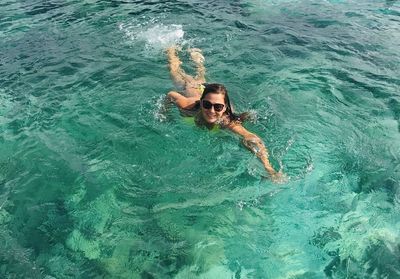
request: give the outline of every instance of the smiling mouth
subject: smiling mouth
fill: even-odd
[[[216,114],[210,111],[204,111],[203,114],[203,116],[207,122],[212,123],[213,123],[218,120],[219,116]]]

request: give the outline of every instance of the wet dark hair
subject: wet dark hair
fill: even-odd
[[[224,85],[216,83],[212,83],[208,84],[203,84],[204,88],[200,101],[204,99],[208,94],[223,94],[224,96],[224,101],[226,106],[226,110],[225,112],[228,116],[230,121],[233,121],[242,122],[248,118],[249,114],[250,113],[244,113],[238,114],[234,113],[233,107],[229,99],[228,93],[227,90]]]

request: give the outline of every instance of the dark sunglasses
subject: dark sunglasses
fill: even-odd
[[[220,103],[213,104],[210,102],[206,100],[202,100],[202,107],[207,110],[212,108],[213,107],[216,112],[220,112],[224,109],[225,105],[223,104],[218,104]]]

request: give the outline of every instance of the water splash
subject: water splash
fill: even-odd
[[[129,43],[135,44],[136,43],[145,43],[145,49],[156,50],[161,50],[166,48],[169,46],[175,45],[183,43],[183,38],[185,33],[182,26],[177,24],[165,25],[161,23],[150,22],[142,24],[122,23],[119,25],[119,29],[123,32],[128,39]]]
[[[168,115],[169,104],[167,103],[166,99],[167,98],[163,95],[156,99],[155,106],[153,113],[155,120],[160,121],[158,122],[163,122],[167,121]]]

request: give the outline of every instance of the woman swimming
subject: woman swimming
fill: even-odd
[[[189,49],[190,56],[196,67],[196,76],[193,77],[185,73],[181,66],[182,63],[177,55],[177,47],[169,47],[167,52],[171,76],[176,86],[182,90],[182,92],[170,91],[167,95],[169,100],[175,103],[183,115],[188,116],[193,116],[197,125],[206,127],[209,129],[216,127],[226,128],[239,135],[243,138],[243,144],[257,156],[263,164],[266,170],[274,181],[281,181],[282,177],[282,172],[276,172],[270,163],[268,157],[268,151],[260,138],[256,135],[245,129],[242,125],[244,115],[236,115],[233,111],[226,88],[221,84],[205,84],[205,77],[204,57],[199,49]]]

